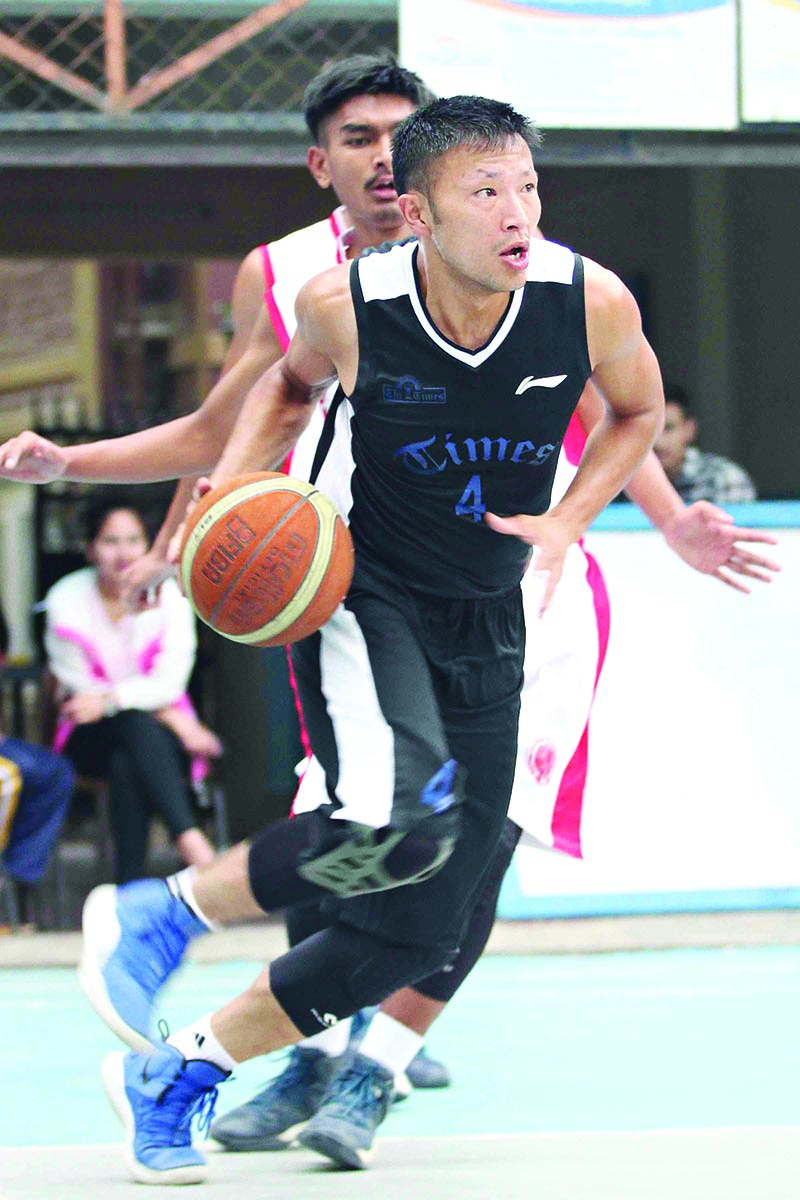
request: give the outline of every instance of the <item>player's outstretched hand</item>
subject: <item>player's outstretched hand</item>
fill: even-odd
[[[563,571],[564,558],[569,547],[576,539],[564,520],[549,513],[538,516],[522,514],[503,518],[487,512],[485,518],[487,525],[497,532],[517,537],[538,549],[534,570],[537,575],[548,575],[538,615],[545,613]]]
[[[176,569],[178,585],[183,592],[182,578],[179,568],[180,552],[187,521],[198,501],[212,489],[212,485],[208,477],[200,477],[193,488],[192,498],[187,506],[183,521],[179,525],[170,541],[167,553],[167,562]]]
[[[31,431],[26,431],[0,445],[0,477],[28,483],[47,483],[60,478],[66,472],[67,456],[63,448]]]
[[[142,612],[157,606],[160,587],[164,580],[175,575],[174,565],[170,562],[155,548],[151,548],[146,554],[134,561],[126,571],[122,583],[122,597],[131,612]]]
[[[732,516],[724,510],[706,501],[699,501],[682,510],[663,531],[668,544],[686,563],[698,571],[712,576],[737,591],[748,594],[752,590],[738,577],[742,576],[768,583],[781,568],[778,563],[745,547],[745,543],[777,544],[777,539],[762,530],[737,527]]]

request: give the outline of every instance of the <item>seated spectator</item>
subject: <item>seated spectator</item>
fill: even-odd
[[[4,734],[0,728],[0,859],[7,874],[20,883],[30,885],[37,883],[43,875],[60,830],[71,799],[74,774],[71,764],[53,751]],[[0,671],[8,648],[8,632],[4,617],[0,612]]]
[[[703,451],[692,444],[697,436],[697,423],[691,412],[687,393],[677,385],[664,383],[666,405],[664,429],[655,442],[654,450],[672,485],[687,504],[702,500],[721,505],[754,501],[757,497],[755,485],[743,468],[724,457]]]
[[[204,756],[205,762],[194,762],[195,777],[208,767],[208,759],[221,753],[220,741],[196,717],[185,691],[195,658],[196,641],[193,613],[174,580],[164,582],[155,606],[139,614],[128,611],[123,598],[124,574],[132,562],[147,551],[148,539],[142,513],[106,490],[93,501],[89,512],[87,557],[91,565],[62,578],[46,595],[46,652],[61,695],[55,748],[62,749],[81,774],[109,779],[116,882],[123,883],[143,875],[151,814],[161,816],[186,864],[205,865],[215,857],[213,847],[197,825],[189,782],[190,756]]]

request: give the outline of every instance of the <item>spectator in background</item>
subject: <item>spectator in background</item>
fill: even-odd
[[[692,444],[697,436],[697,421],[692,415],[688,396],[684,389],[677,385],[665,383],[664,390],[666,403],[664,428],[654,444],[654,450],[671,483],[687,505],[702,500],[721,505],[751,502],[757,498],[756,489],[752,480],[742,467],[724,457],[701,450]]]
[[[220,740],[197,719],[186,692],[196,650],[194,616],[173,579],[163,583],[156,606],[136,615],[127,610],[123,596],[123,576],[133,561],[147,552],[148,540],[143,515],[125,498],[103,490],[89,507],[87,559],[92,564],[61,579],[46,596],[46,651],[61,697],[55,747],[64,751],[80,773],[109,779],[116,882],[124,883],[143,875],[151,814],[161,816],[187,865],[206,865],[214,858],[215,850],[196,823],[189,780],[191,769],[198,780],[208,768],[208,758],[221,754]]]
[[[0,859],[6,872],[15,880],[26,885],[36,884],[43,875],[66,814],[72,794],[74,771],[70,763],[61,756],[45,748],[14,737],[7,737],[0,728]],[[8,633],[4,616],[0,611],[0,670],[8,648]]]

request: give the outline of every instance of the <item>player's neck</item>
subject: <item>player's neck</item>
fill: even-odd
[[[487,343],[507,310],[510,292],[494,292],[455,272],[434,255],[428,260],[422,252],[417,255],[417,269],[420,291],[429,315],[439,331],[455,344],[468,350],[476,350]]]
[[[368,225],[360,222],[353,222],[342,236],[342,243],[345,248],[345,252],[347,260],[353,260],[370,248],[375,248],[386,242],[399,241],[410,236],[410,230],[403,220],[392,222]],[[348,212],[344,210],[345,219],[349,222],[350,218]]]

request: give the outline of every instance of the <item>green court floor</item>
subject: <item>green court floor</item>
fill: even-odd
[[[393,1110],[384,1127],[385,1138],[720,1128],[740,1126],[800,1126],[800,948],[668,951],[557,957],[486,957],[431,1034],[429,1049],[449,1063],[455,1083],[444,1092],[417,1093]],[[97,1068],[104,1053],[118,1045],[85,1003],[71,969],[9,969],[0,971],[0,1039],[4,1076],[0,1146],[45,1146],[112,1144],[121,1135],[100,1087]],[[217,1006],[247,984],[258,971],[251,962],[188,966],[164,996],[163,1014],[172,1028]],[[280,1066],[275,1057],[244,1065],[219,1094],[218,1113],[245,1099]]]

